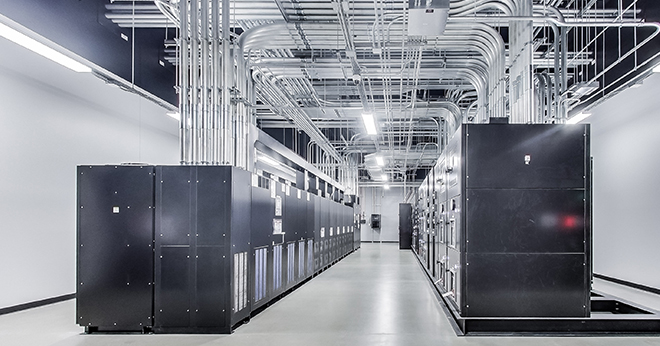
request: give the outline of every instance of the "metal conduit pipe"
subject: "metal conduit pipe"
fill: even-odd
[[[417,106],[420,108],[427,109],[431,108],[436,109],[442,109],[448,111],[454,119],[454,123],[457,126],[451,130],[456,130],[459,125],[463,122],[463,115],[459,107],[455,103],[447,101],[430,101],[428,102],[423,102],[422,106]],[[417,117],[425,117],[423,114],[418,114]],[[428,115],[426,117],[431,118],[438,116]]]
[[[511,11],[515,11],[515,0],[450,0],[450,9],[454,9],[458,10],[462,8],[466,8],[468,9],[472,7],[481,5],[486,4],[500,4],[510,9]]]
[[[561,42],[566,42],[566,31],[560,30],[559,26],[551,22],[549,24],[553,31],[555,38],[560,38],[559,40],[555,39],[554,42],[554,48],[557,53],[554,58],[555,90],[555,95],[561,95],[563,88],[566,84],[566,75],[560,71],[566,68],[560,69],[561,64],[559,58],[566,55],[561,53],[566,50],[560,47]],[[502,17],[492,16],[479,16],[477,21],[488,23],[494,25],[501,25]],[[555,114],[561,114],[561,103],[558,96],[557,100],[555,100]],[[472,23],[475,19],[473,18],[453,18],[454,21],[462,21],[468,23]],[[558,18],[562,18],[560,13]],[[502,77],[506,79],[506,76]]]
[[[171,4],[169,1],[158,0],[154,0],[154,3],[160,12],[169,20],[176,26],[180,26],[179,15],[178,9],[177,9],[176,5]]]
[[[504,72],[504,45],[500,36],[499,41],[493,37],[499,37],[499,34],[493,35],[485,28],[493,29],[483,25],[468,26],[456,25],[452,26],[448,24],[446,33],[446,37],[443,37],[442,41],[436,41],[433,46],[450,49],[455,47],[456,49],[465,50],[466,44],[474,48],[483,55],[489,65],[487,81],[492,80],[499,81]],[[490,100],[487,102],[484,99],[484,105],[488,103],[497,106],[497,95],[499,82],[494,86],[489,89]],[[484,32],[491,35],[489,37],[481,34]],[[478,29],[485,29],[483,32]]]
[[[548,120],[552,119],[557,116],[556,111],[553,105],[554,100],[553,95],[554,95],[552,85],[553,81],[549,74],[544,72],[540,75],[542,75],[546,82],[546,97],[545,95],[546,100],[547,114],[548,114],[547,118]]]
[[[247,169],[252,166],[249,161],[251,153],[248,141],[249,130],[249,126],[253,121],[251,112],[249,98],[249,93],[251,89],[251,78],[245,64],[242,63],[243,57],[238,57],[239,50],[234,47],[232,50],[232,66],[237,66],[233,78],[233,83],[232,88],[235,92],[234,114],[235,141],[234,139],[235,153],[235,166]]]
[[[494,29],[488,25],[477,23],[468,24],[464,23],[448,23],[448,27],[454,27],[467,29],[477,37],[482,38],[484,43],[490,48],[491,70],[490,78],[491,82],[491,87],[488,94],[493,96],[490,102],[492,110],[489,116],[503,117],[505,114],[505,95],[506,91],[505,78],[505,46],[501,35]],[[485,121],[485,119],[480,120]]]
[[[469,105],[465,111],[465,113],[464,117],[469,120],[470,120],[470,112],[472,108],[477,107],[478,107],[478,101],[474,101]],[[478,108],[477,110],[477,115],[478,113]]]
[[[523,91],[521,101],[516,103],[517,107],[512,114],[516,116],[524,117],[530,111],[521,111],[532,107],[530,96],[532,92],[532,76],[525,72],[526,68],[531,62],[531,51],[526,42],[517,43],[521,53],[525,53],[519,58],[523,60],[514,59],[512,72],[516,70],[523,74],[517,77],[522,77],[521,82],[516,78],[516,83],[523,82]],[[486,8],[497,3],[492,1],[487,2],[483,1],[469,3],[465,1],[453,2],[453,5],[458,8],[461,4],[466,6],[453,13],[459,15],[471,14]],[[514,2],[505,1],[509,5],[508,9],[497,6],[494,6],[506,14],[526,15],[527,14],[519,11],[530,11],[531,0]],[[515,38],[511,38],[513,47],[517,44]],[[515,82],[511,77],[511,83]],[[514,89],[511,85],[510,90]],[[499,15],[497,18],[502,19]],[[519,119],[518,121],[526,122]],[[557,67],[557,62],[554,67]],[[503,0],[501,3],[505,3]]]
[[[221,14],[222,18],[221,22],[222,28],[222,90],[221,133],[222,149],[221,160],[222,164],[233,165],[233,145],[234,139],[231,130],[232,123],[231,104],[231,97],[232,75],[234,64],[231,53],[230,28],[230,0],[222,0]]]
[[[306,160],[308,163],[312,163],[312,153],[313,155],[311,148],[314,144],[314,140],[310,140],[307,145],[306,156]]]
[[[557,117],[556,109],[553,104],[555,101],[552,85],[553,85],[552,77],[551,79],[550,75],[544,72],[540,74],[545,81],[546,89],[545,101],[547,109],[546,108],[547,115],[546,120],[550,121]]]
[[[533,39],[533,22],[528,20],[526,21],[511,21],[509,27],[509,108],[510,114],[509,118],[511,123],[532,123],[531,119],[533,112],[533,76],[531,72],[533,53],[532,47]],[[523,0],[518,8],[514,11],[514,16],[533,16],[532,0]]]
[[[533,123],[543,123],[543,115],[546,109],[545,104],[545,98],[546,82],[544,77],[540,74],[534,74],[535,81],[538,86],[534,89],[535,93],[536,106]]]
[[[648,43],[660,33],[660,25],[657,23],[645,23],[634,20],[624,20],[615,22],[607,21],[602,21],[566,22],[560,18],[543,17],[515,16],[511,17],[505,16],[479,16],[475,18],[469,18],[469,20],[489,21],[495,24],[503,20],[515,21],[516,20],[533,20],[535,24],[549,24],[553,26],[553,30],[557,30],[561,31],[560,35],[556,33],[555,37],[562,37],[561,43],[562,49],[556,49],[557,52],[567,52],[566,30],[561,30],[557,28],[583,27],[602,27],[606,28],[613,27],[653,27],[655,30],[647,39],[643,40],[613,63],[593,77],[590,82],[594,81],[601,77],[628,57],[633,54],[641,47]],[[558,98],[555,102],[557,110],[556,112],[558,121],[565,121],[566,115],[565,102],[562,102],[566,88],[567,72],[564,67],[559,78],[555,78],[555,82]],[[562,61],[561,66],[566,66],[567,58],[566,54],[561,54]],[[556,67],[555,71],[560,70]]]
[[[413,89],[411,95],[412,101],[411,105],[413,109],[410,116],[409,125],[409,131],[412,127],[412,120],[415,113],[414,109],[415,105],[417,90],[416,92],[416,87],[418,83],[419,74],[419,70],[422,56],[422,49],[420,48],[418,52],[419,58],[415,62],[414,75],[412,85],[413,83]],[[410,148],[412,141],[412,136],[408,136],[408,140],[406,146],[406,152],[408,152]],[[393,146],[393,142],[391,139],[390,144],[390,151]]]
[[[485,53],[489,51],[486,50],[482,50],[481,52],[485,54],[484,55],[488,56],[493,57],[493,55],[497,56],[498,55]],[[241,39],[244,43],[248,41],[247,36],[242,36]],[[288,30],[285,25],[278,25],[280,29],[284,29],[288,31]],[[501,96],[497,96],[498,99],[502,100],[504,98]],[[456,42],[457,45],[465,42]],[[481,41],[481,43],[485,43],[487,41]],[[496,80],[501,80],[501,78],[496,78]],[[252,39],[251,43],[255,43]],[[494,37],[491,34],[490,38]],[[484,29],[487,26],[483,26]],[[272,40],[268,42],[272,43]],[[491,53],[493,51],[491,50],[490,50]],[[271,33],[269,34],[272,34],[272,30]],[[499,101],[502,103],[504,102]],[[492,28],[489,29],[492,30]],[[487,28],[486,31],[488,30]],[[495,59],[490,59],[493,60]]]
[[[190,0],[191,7],[190,12],[190,60],[191,96],[191,159],[190,164],[199,164],[199,149],[200,145],[199,140],[200,121],[199,106],[199,97],[198,93],[200,88],[198,71],[200,66],[199,61],[199,50],[198,52],[199,33],[198,22],[199,0]]]
[[[210,45],[208,25],[209,25],[209,5],[208,1],[202,1],[201,8],[201,18],[199,28],[201,35],[200,39],[201,43],[201,56],[200,73],[202,77],[200,94],[201,102],[202,121],[201,128],[202,128],[200,146],[200,164],[209,164],[212,162],[210,153],[213,149],[210,142],[211,136],[211,130],[210,126],[211,120],[211,114],[210,93],[211,77],[212,73],[210,67]]]
[[[504,4],[497,2],[489,2],[487,3],[483,2],[479,4],[472,6],[467,6],[459,8],[450,8],[449,15],[453,17],[456,16],[469,16],[481,12],[485,10],[499,10],[505,14],[512,15],[513,11],[510,7]]]
[[[211,1],[211,33],[212,37],[211,46],[211,71],[212,75],[211,82],[211,141],[210,139],[212,151],[210,155],[211,163],[217,165],[221,163],[221,156],[220,152],[221,140],[220,125],[221,127],[221,98],[220,91],[221,87],[222,65],[220,49],[221,42],[219,24],[219,5],[218,1]]]
[[[426,118],[432,121],[436,124],[437,129],[436,137],[437,135],[437,144],[438,154],[441,154],[440,153],[443,148],[443,146],[442,146],[444,142],[442,136],[443,132],[441,128],[442,120],[439,118],[436,120],[435,116]]]
[[[493,9],[502,11],[505,15],[511,15],[520,9],[525,4],[524,0],[461,0],[459,1],[451,1],[450,15],[455,16],[462,16],[471,15],[486,10],[493,10]]]
[[[423,157],[424,151],[428,145],[434,145],[438,146],[438,144],[434,143],[425,143],[419,157],[414,165],[412,170],[415,171],[418,169],[424,156]],[[407,167],[408,154],[406,157],[404,161],[404,167]],[[404,178],[404,183],[406,182],[407,178],[407,173],[406,176]]]
[[[179,77],[179,103],[180,125],[179,137],[180,143],[180,164],[189,164],[191,160],[190,153],[190,119],[189,96],[189,55],[190,57],[188,42],[189,42],[188,33],[188,1],[181,1],[179,11],[183,20],[183,25],[180,25],[179,54],[180,54]]]
[[[328,143],[327,139],[313,123],[306,114],[301,114],[303,111],[298,111],[294,112],[288,112],[287,114],[293,117],[295,122],[316,142],[317,146],[322,147],[324,151],[329,153],[335,159],[340,160],[341,158],[334,148]],[[272,98],[281,102],[280,105],[285,105],[291,107],[297,106],[294,101],[290,100],[288,97],[277,84],[277,80],[273,75],[271,78],[267,78],[258,68],[253,71],[253,79],[261,84],[262,88],[259,90],[270,94]]]
[[[553,23],[560,27],[566,28],[573,27],[587,27],[602,28],[625,27],[648,27],[656,29],[651,35],[624,54],[606,68],[595,75],[588,83],[598,80],[602,76],[634,53],[640,48],[655,38],[660,32],[660,23],[650,22],[627,21],[625,20],[615,22],[605,21],[596,21],[574,22],[567,23],[554,18],[548,17],[538,18],[540,17],[502,17],[499,19],[512,20],[532,20],[536,23]],[[566,120],[565,108],[562,114],[558,114],[557,119],[561,122]],[[564,40],[563,45],[567,45],[567,40]],[[565,53],[561,59],[566,60]],[[561,98],[565,95],[559,95]],[[566,73],[564,68],[564,74]]]
[[[455,114],[458,113],[460,114],[460,110],[459,112],[455,112]],[[457,122],[460,123],[460,121]]]
[[[456,103],[457,104],[464,100],[464,99],[473,97],[477,96],[476,92],[468,92],[464,93],[457,98]]]
[[[289,95],[285,93],[276,79],[276,76],[271,76],[269,79],[263,76],[262,80],[267,79],[269,84],[262,84],[265,88],[261,90],[265,92],[270,92],[270,99],[280,100],[280,105],[284,106],[285,105],[290,107],[286,113],[304,130],[308,133],[314,129],[310,126],[311,118],[309,122],[302,120],[304,119],[301,115],[302,111],[298,107],[294,100],[289,99]],[[322,148],[325,150],[327,147]],[[269,85],[272,88],[268,88]]]
[[[561,30],[555,23],[550,23],[554,36],[554,72],[555,79],[554,88],[555,96],[557,94],[554,113],[558,116],[565,117],[565,109],[562,109],[562,101],[561,101],[563,93],[567,86],[567,67],[566,63],[567,51],[567,30]],[[544,15],[548,12],[553,15],[557,19],[563,22],[564,18],[563,14],[556,8],[552,6],[547,6],[535,5],[533,8],[534,14]],[[546,84],[549,89],[554,84]]]

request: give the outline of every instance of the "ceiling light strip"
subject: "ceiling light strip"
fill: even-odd
[[[85,73],[93,72],[91,68],[53,49],[34,39],[29,37],[22,33],[4,24],[0,23],[0,36],[5,38],[51,60],[76,72]]]

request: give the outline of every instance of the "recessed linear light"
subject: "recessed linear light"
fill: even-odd
[[[264,155],[258,155],[257,157],[259,161],[261,161],[275,167],[278,167],[282,164],[274,159]]]
[[[377,130],[373,113],[365,112],[363,112],[362,115],[363,121],[368,135],[377,135]]]
[[[32,51],[66,67],[76,72],[85,73],[93,72],[91,68],[45,45],[29,37],[10,27],[0,23],[0,36],[1,36]]]
[[[589,113],[579,113],[566,121],[566,124],[576,124],[580,122],[590,116],[592,115]]]
[[[383,157],[379,156],[376,156],[376,162],[378,166],[384,166],[384,161]]]
[[[595,81],[590,83],[586,82],[582,82],[572,85],[569,89],[573,94],[574,97],[588,96],[600,89],[600,85],[599,81]]]
[[[167,115],[179,121],[180,121],[180,113],[178,112],[171,111],[173,112],[167,112],[166,115]]]
[[[640,88],[643,84],[643,80],[640,80],[636,82],[631,85],[630,86],[631,90],[632,89]]]

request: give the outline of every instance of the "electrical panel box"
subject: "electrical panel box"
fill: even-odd
[[[419,188],[417,208],[417,244],[412,244],[420,259],[425,263],[437,286],[459,314],[464,317],[587,317],[590,313],[591,255],[591,172],[590,164],[589,125],[463,124],[449,140],[436,166]],[[441,241],[433,241],[434,234]]]
[[[379,214],[371,214],[371,228],[374,229],[380,229],[381,227],[381,215]]]
[[[448,17],[450,6],[450,0],[408,0],[409,8],[408,31],[408,35],[434,36],[438,36],[442,35],[445,29]]]

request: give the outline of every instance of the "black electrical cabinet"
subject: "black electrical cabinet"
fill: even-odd
[[[412,205],[409,203],[399,203],[399,249],[411,249],[413,227],[412,222]]]
[[[157,166],[156,172],[155,251],[154,328],[155,332],[179,332],[228,333],[232,325],[248,316],[249,309],[247,280],[250,248],[250,236],[251,218],[250,211],[251,197],[244,192],[250,190],[251,176],[247,171],[225,166]]]
[[[590,315],[591,266],[591,175],[588,125],[464,124],[450,139],[437,164],[418,191],[416,226],[419,230],[414,247],[437,285],[456,311],[463,317],[584,317]]]
[[[82,166],[78,167],[78,199],[77,322],[89,332],[102,331],[106,332],[121,331],[168,333],[230,333],[233,327],[250,317],[252,313],[345,256],[356,249],[354,241],[353,208],[296,188],[286,183],[258,177],[236,167],[224,166]]]
[[[98,166],[78,166],[77,171],[77,301],[77,323],[92,330],[142,331],[153,326],[153,267],[154,181],[155,171],[154,167]]]

